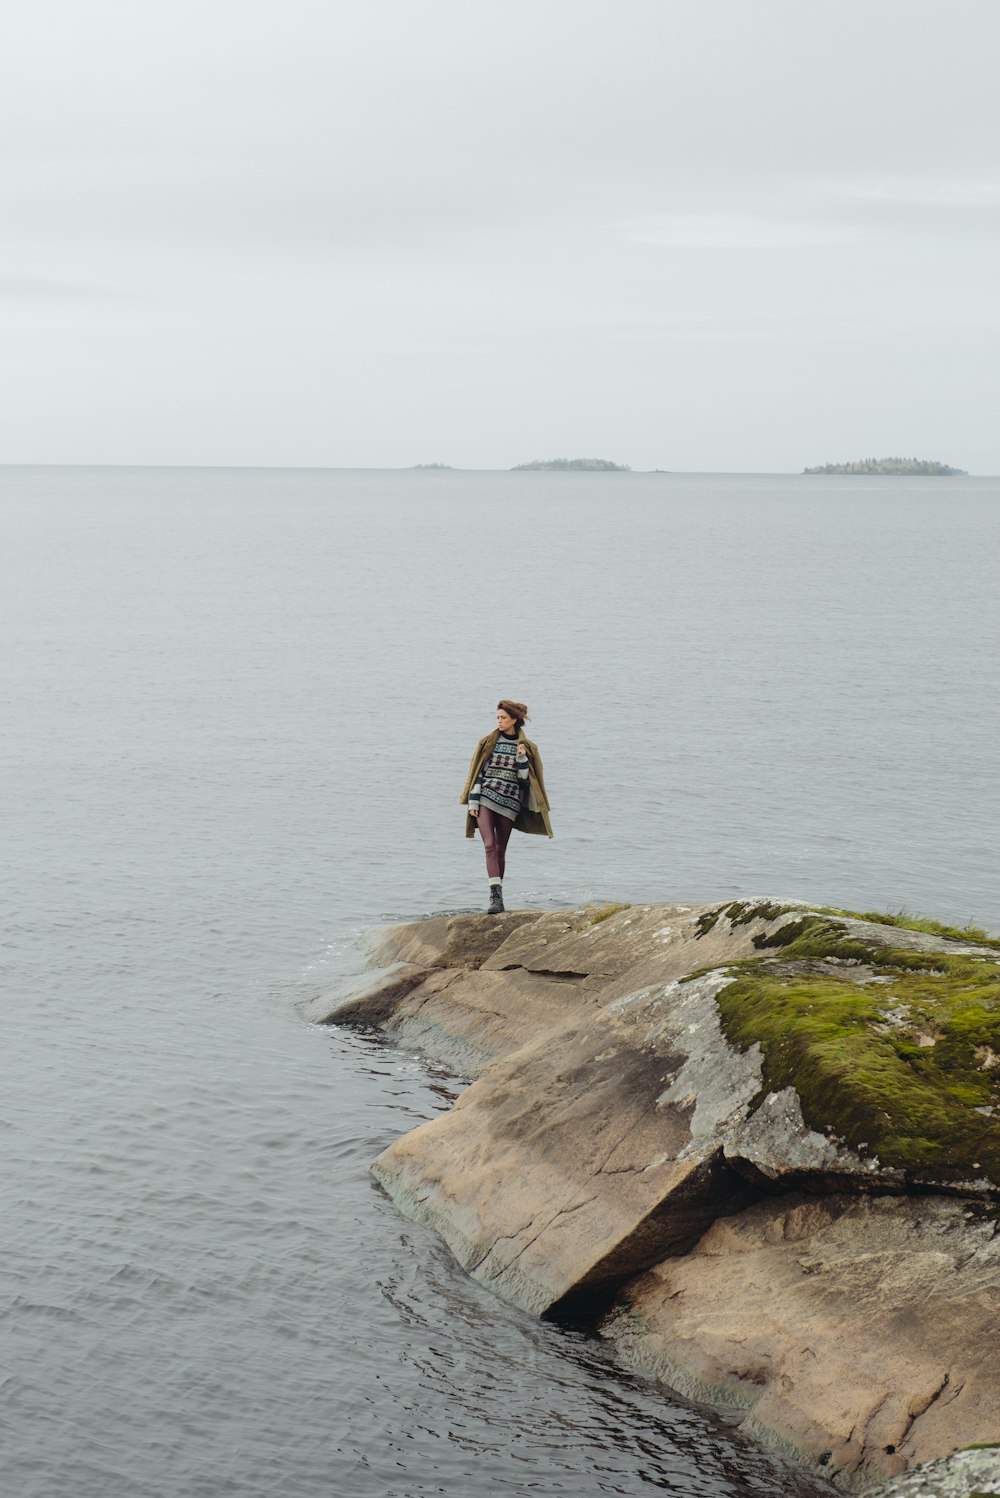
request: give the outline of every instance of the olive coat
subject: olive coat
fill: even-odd
[[[526,833],[553,836],[549,813],[549,806],[545,789],[542,762],[536,745],[526,738],[521,728],[518,732],[518,743],[523,742],[528,752],[528,791],[521,809],[513,824],[516,829]],[[459,803],[467,806],[470,793],[478,777],[488,761],[499,736],[498,729],[480,739],[473,754],[467,780]],[[466,838],[475,837],[477,822],[470,812],[466,815]]]

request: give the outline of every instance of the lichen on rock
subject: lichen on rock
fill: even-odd
[[[390,969],[336,1003],[317,1002],[311,1016],[332,1023],[370,1024],[475,1079],[450,1110],[389,1145],[371,1171],[404,1212],[438,1231],[470,1275],[536,1315],[615,1307],[604,1328],[625,1359],[691,1396],[737,1413],[746,1431],[851,1487],[1000,1434],[1000,1371],[993,1334],[1000,1293],[1000,945],[981,934],[766,899],[745,899],[707,906],[653,905],[435,918],[382,933],[375,959]]]
[[[1000,1493],[1000,1443],[982,1443],[962,1449],[947,1457],[932,1461],[894,1479],[871,1494],[871,1498],[991,1498]]]

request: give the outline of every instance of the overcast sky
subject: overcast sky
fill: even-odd
[[[995,0],[337,0],[23,0],[6,8],[0,52],[0,393],[3,409],[0,461],[398,466],[437,460],[462,467],[505,467],[535,457],[598,455],[646,469],[795,471],[806,464],[888,453],[938,458],[978,473],[1000,473],[1000,4]]]

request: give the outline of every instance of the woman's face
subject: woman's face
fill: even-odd
[[[503,709],[498,709],[497,714],[497,721],[499,730],[504,733],[509,734],[514,731],[516,720],[508,713]]]

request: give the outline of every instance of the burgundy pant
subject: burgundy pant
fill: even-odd
[[[477,820],[480,833],[485,847],[487,871],[488,877],[498,877],[502,879],[504,875],[506,846],[513,828],[513,821],[481,805]]]

